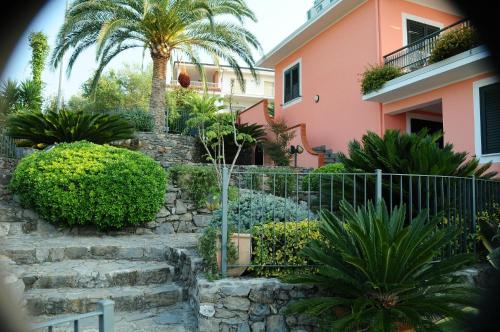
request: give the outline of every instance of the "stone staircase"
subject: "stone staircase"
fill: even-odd
[[[10,261],[6,266],[10,273],[24,283],[24,301],[28,314],[36,321],[45,320],[70,314],[83,313],[95,310],[97,301],[107,298],[115,301],[115,307],[117,326],[115,331],[196,331],[196,319],[188,302],[188,288],[195,271],[201,266],[201,259],[196,256],[195,248],[199,234],[191,233],[108,236],[75,236],[68,233],[59,232],[39,219],[30,211],[11,205],[0,203],[0,256]]]
[[[324,164],[329,164],[337,162],[337,158],[336,153],[334,153],[332,149],[327,149],[325,145],[320,145],[322,146],[313,147],[313,151],[317,152],[318,153],[323,153],[325,157],[324,161],[326,163]]]

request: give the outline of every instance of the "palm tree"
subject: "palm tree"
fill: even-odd
[[[150,101],[150,110],[155,119],[155,132],[160,133],[164,131],[165,123],[166,65],[172,56],[185,57],[196,65],[203,77],[203,69],[200,59],[201,54],[208,55],[217,65],[221,61],[227,62],[235,71],[244,90],[244,82],[242,72],[237,60],[241,60],[249,66],[255,78],[253,50],[262,50],[255,36],[243,27],[244,19],[256,20],[254,13],[249,9],[244,0],[75,0],[69,7],[66,20],[59,32],[56,45],[51,60],[52,66],[57,67],[65,53],[72,49],[72,53],[68,65],[68,75],[80,53],[95,44],[98,66],[92,82],[94,87],[106,65],[116,56],[126,50],[137,47],[141,47],[149,50],[153,63],[152,91]]]

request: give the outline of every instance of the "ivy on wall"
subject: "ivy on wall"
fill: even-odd
[[[35,87],[36,87],[40,102],[42,100],[41,96],[42,88],[42,73],[45,66],[45,62],[49,52],[49,48],[48,44],[47,37],[43,32],[32,32],[29,37],[29,43],[32,50],[32,58],[31,62],[32,70],[32,79]],[[40,111],[41,109],[41,102],[35,105],[35,110]]]

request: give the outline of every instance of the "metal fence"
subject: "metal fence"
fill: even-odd
[[[114,332],[114,301],[108,300],[102,300],[97,303],[97,311],[77,315],[73,315],[66,317],[52,320],[42,323],[34,324],[31,329],[33,331],[47,330],[48,332],[52,332],[56,326],[69,325],[72,327],[74,332],[78,332],[81,331],[81,320],[97,317],[98,332]]]
[[[195,131],[188,126],[187,122],[190,118],[189,110],[181,107],[180,106],[177,110],[178,115],[174,117],[169,115],[168,124],[168,132],[174,134],[181,134],[195,136]]]
[[[438,215],[441,219],[440,227],[455,225],[462,231],[455,243],[450,243],[443,254],[447,256],[465,252],[475,252],[476,217],[478,213],[492,208],[494,203],[500,202],[500,181],[462,177],[402,174],[389,174],[379,171],[372,173],[336,173],[330,174],[308,173],[285,173],[280,170],[264,172],[233,172],[230,180],[226,169],[224,169],[221,214],[221,266],[223,275],[231,268],[241,267],[239,263],[232,263],[230,258],[231,250],[241,254],[239,239],[231,239],[231,234],[250,234],[254,242],[267,240],[268,252],[263,254],[254,251],[252,261],[247,266],[257,268],[294,267],[303,266],[303,262],[298,264],[283,263],[287,259],[275,260],[276,250],[288,245],[286,236],[291,236],[290,227],[298,227],[299,221],[308,231],[317,228],[319,211],[325,209],[335,213],[339,211],[341,201],[346,201],[356,207],[365,207],[369,201],[374,202],[383,199],[390,211],[404,204],[407,210],[407,221],[424,211],[429,219]],[[261,233],[262,225],[268,225],[268,234]]]
[[[384,64],[400,68],[406,73],[419,69],[429,64],[429,59],[433,50],[442,34],[451,31],[471,26],[471,22],[467,18],[457,22],[408,45],[394,51],[384,56]]]

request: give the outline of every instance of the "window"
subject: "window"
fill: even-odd
[[[407,44],[411,44],[428,36],[440,30],[440,27],[409,19],[407,19],[406,22]]]
[[[301,88],[300,87],[300,61],[291,67],[285,70],[284,75],[284,102],[285,104],[298,98],[301,97],[300,92]]]
[[[500,82],[499,82],[485,86],[479,88],[480,107],[481,141],[481,154],[491,154],[500,153]]]

